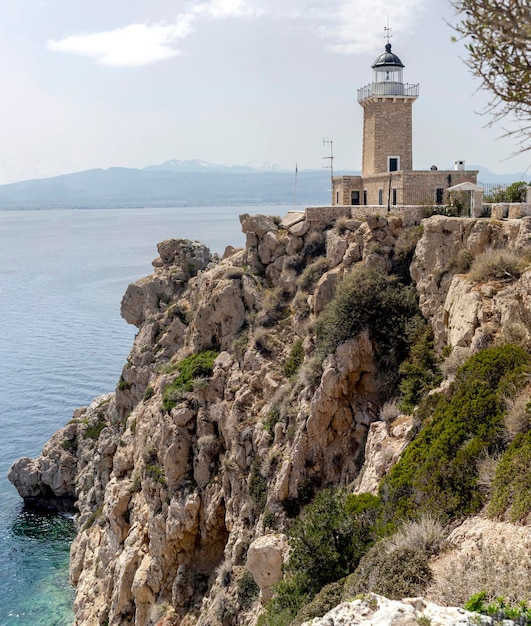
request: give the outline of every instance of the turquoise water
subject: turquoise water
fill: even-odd
[[[230,207],[99,210],[64,210],[0,212],[0,432],[3,436],[0,451],[0,625],[59,626],[71,624],[73,592],[68,583],[68,565],[69,547],[75,531],[71,518],[54,516],[40,517],[24,511],[20,498],[5,476],[9,467],[20,456],[36,456],[51,434],[69,420],[75,407],[86,405],[95,397],[115,388],[136,330],[119,317],[120,302],[128,284],[152,272],[151,261],[157,256],[156,243],[168,238],[188,238],[201,240],[215,252],[222,253],[226,245],[242,246],[244,242],[238,218],[241,213],[285,214],[290,207]]]

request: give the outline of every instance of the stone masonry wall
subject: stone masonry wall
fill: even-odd
[[[387,161],[387,156],[400,156],[400,170],[409,170],[413,169],[412,158],[412,108],[413,98],[371,98],[363,102],[364,112],[363,147],[362,176],[368,176],[382,172],[386,172],[388,168]]]

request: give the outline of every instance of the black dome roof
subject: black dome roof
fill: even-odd
[[[405,67],[398,56],[391,52],[391,44],[389,43],[385,45],[386,52],[377,57],[377,58],[372,66],[372,68],[380,67],[384,66]]]

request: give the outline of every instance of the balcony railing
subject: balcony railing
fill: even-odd
[[[407,84],[396,82],[374,82],[358,90],[358,102],[361,102],[371,97],[378,96],[395,96],[399,97],[403,96],[410,97],[418,97],[419,93],[419,84]]]

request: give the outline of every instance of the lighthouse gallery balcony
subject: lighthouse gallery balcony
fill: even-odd
[[[376,96],[418,97],[419,93],[419,84],[405,84],[400,82],[388,81],[382,82],[373,82],[358,90],[358,102],[362,102],[367,99]]]

